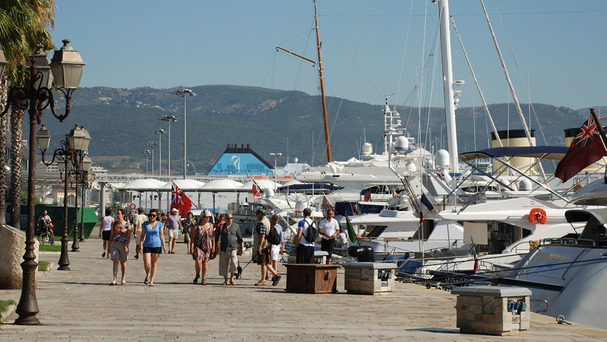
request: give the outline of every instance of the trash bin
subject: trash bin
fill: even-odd
[[[349,256],[357,258],[358,262],[374,262],[375,260],[374,251],[372,247],[366,246],[352,246],[348,248],[348,254]]]

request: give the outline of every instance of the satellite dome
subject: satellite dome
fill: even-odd
[[[274,190],[270,188],[267,188],[264,192],[265,196],[268,197],[273,197],[274,195]]]
[[[371,144],[367,142],[363,144],[362,149],[362,155],[363,155],[367,156],[371,154],[373,149],[372,144]]]
[[[407,171],[412,172],[416,172],[417,170],[417,168],[414,162],[413,161],[409,161],[406,165],[406,167]]]
[[[528,179],[523,179],[519,181],[518,186],[519,191],[531,191],[532,189],[532,182]]]
[[[449,156],[449,152],[443,149],[439,149],[435,155],[435,163],[437,168],[441,168],[441,167],[445,168],[450,166]]]
[[[395,150],[400,152],[407,151],[409,148],[409,141],[406,137],[402,136],[400,136],[396,139],[395,144]]]

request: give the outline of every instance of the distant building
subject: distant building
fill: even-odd
[[[274,175],[273,167],[252,149],[249,144],[240,146],[228,144],[226,149],[209,171],[209,175]]]

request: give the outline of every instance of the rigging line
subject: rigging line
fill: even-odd
[[[431,76],[429,77],[431,81],[429,87],[430,91],[429,92],[428,107],[427,111],[426,132],[426,137],[424,143],[425,148],[428,150],[429,145],[429,141],[431,141],[430,122],[432,103],[433,94],[435,77],[435,73],[438,59],[434,57],[436,55],[436,51],[438,51],[439,40],[437,39],[438,35],[438,24],[437,29],[435,36],[435,46],[433,55],[434,64],[432,70]]]
[[[340,112],[347,90],[349,84],[351,79],[354,67],[354,63],[350,68],[344,89],[340,100],[338,106],[330,131],[329,138],[333,135],[334,129],[337,121],[339,117]],[[368,23],[369,19],[368,18],[365,20],[361,36],[358,43],[354,57],[354,62],[355,62],[360,50]],[[373,7],[374,1],[371,1],[367,14],[369,14]]]
[[[540,122],[534,107],[531,101],[530,92],[524,79],[521,73],[520,67],[519,67],[517,59],[515,55],[511,44],[501,16],[500,12],[497,7],[497,3],[494,1],[494,5],[496,9],[496,12],[503,30],[505,38],[509,48],[510,52],[515,64],[522,85],[526,95],[529,99],[529,104],[531,107],[535,118],[538,125],[538,128],[546,145],[548,144],[543,128]],[[531,125],[531,122],[528,123]]]
[[[530,145],[533,146],[532,139],[525,119],[513,85],[511,81],[507,67],[504,58],[502,54],[493,28],[487,11],[484,2],[484,0],[480,0],[490,32],[502,66],[510,92],[512,96],[524,130]]]
[[[421,61],[422,65],[421,67],[422,69],[420,73],[421,81],[418,94],[418,119],[417,130],[418,128],[417,137],[417,142],[420,143],[421,141],[421,112],[423,85],[423,81],[424,81],[423,77],[425,66],[424,60],[425,52],[426,48],[425,47],[426,42],[427,22],[427,15],[424,18],[423,32],[422,47],[421,51],[422,51]],[[425,5],[426,3],[425,10],[425,14],[428,14],[428,3],[426,0]]]
[[[404,44],[402,56],[401,61],[401,66],[398,81],[396,93],[395,98],[395,104],[398,104],[398,102],[400,91],[402,81],[403,77],[405,63],[406,51],[407,51],[409,35],[412,18],[411,13],[412,15],[414,1],[412,0],[411,3],[409,15],[409,19],[407,23],[407,27],[406,31]]]
[[[466,50],[464,46],[463,41],[455,24],[453,17],[451,17],[451,21],[455,32],[458,38],[461,47],[469,68],[478,91],[485,110],[488,118],[495,133],[497,140],[499,143],[500,147],[503,147],[502,141],[497,132],[498,132],[491,114],[489,109],[485,98],[469,58]]]

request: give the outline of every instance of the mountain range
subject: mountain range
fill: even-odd
[[[187,146],[188,172],[206,173],[228,145],[248,145],[272,164],[271,152],[283,153],[276,162],[280,165],[297,160],[313,165],[326,163],[326,156],[321,101],[320,97],[300,92],[231,85],[206,85],[190,88],[197,96],[187,96]],[[72,110],[70,116],[61,124],[48,113],[43,120],[52,134],[51,149],[55,148],[75,124],[85,126],[92,138],[89,148],[89,154],[94,163],[115,173],[146,172],[145,150],[154,148],[154,167],[158,168],[158,146],[149,146],[149,142],[162,140],[163,175],[167,172],[168,136],[153,134],[156,129],[168,130],[168,123],[159,119],[166,115],[174,115],[179,119],[171,124],[171,164],[172,174],[183,174],[184,99],[175,93],[179,88],[162,89],[146,88],[124,89],[101,87],[79,88],[72,97]],[[383,151],[383,106],[327,97],[327,106],[333,160],[344,160],[358,156],[363,141],[371,142],[377,152]],[[574,109],[543,104],[523,104],[522,108],[529,127],[534,130],[538,145],[562,145],[564,141],[563,129],[580,127],[589,114],[588,109]],[[422,127],[421,142],[431,151],[446,147],[444,108],[418,108],[398,106],[402,121],[410,136],[418,138],[418,125]],[[487,148],[491,126],[482,107],[467,107],[456,110],[459,152]],[[488,106],[498,130],[517,129],[523,127],[513,104],[494,104]],[[62,101],[57,101],[57,111],[61,112]],[[148,158],[147,167],[151,168],[152,158]],[[601,107],[595,107],[600,114]]]

